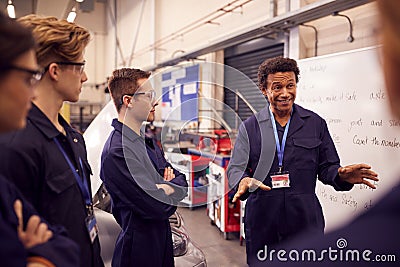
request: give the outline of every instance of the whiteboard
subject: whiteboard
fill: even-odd
[[[349,192],[337,192],[331,187],[318,182],[316,192],[323,208],[326,222],[326,231],[332,230],[353,218],[358,214],[368,209],[376,203],[378,199],[395,185],[398,178],[399,168],[398,157],[400,150],[400,120],[395,119],[389,111],[379,56],[379,48],[374,47],[307,59],[299,60],[300,76],[297,92],[296,103],[315,112],[325,119],[341,160],[341,166],[358,163],[368,163],[379,175],[380,181],[375,184],[379,187],[375,190],[370,189],[365,186],[357,185]]]

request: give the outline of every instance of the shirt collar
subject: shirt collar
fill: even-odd
[[[51,139],[59,135],[60,133],[59,131],[42,111],[33,103],[32,102],[32,107],[28,115],[28,120],[30,120],[47,138]],[[68,135],[70,133],[75,132],[72,128],[64,118],[59,114],[58,115],[58,119],[59,123],[63,126]]]
[[[132,141],[132,142],[139,138],[143,138],[130,128],[126,125],[116,119],[113,119],[112,124],[115,130],[121,132],[121,136],[122,134],[125,138],[126,137]]]
[[[269,103],[268,105],[260,110],[261,111],[257,113],[257,119],[259,122],[264,121],[270,120],[270,115],[269,111],[270,105]],[[293,104],[292,108],[293,108],[292,116],[298,112],[298,105],[294,104]],[[307,116],[309,116],[302,113],[304,112],[299,113],[300,117]]]

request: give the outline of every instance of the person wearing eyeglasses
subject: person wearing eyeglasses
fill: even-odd
[[[62,228],[49,226],[38,214],[32,206],[23,196],[19,190],[0,173],[0,250],[1,266],[13,267],[18,266],[38,267],[63,266],[75,267],[79,261],[79,255],[78,246],[71,240],[65,236],[65,232]],[[27,29],[0,11],[0,133],[2,134],[25,127],[27,114],[31,106],[31,101],[36,95],[35,87],[42,77],[42,73],[37,64],[35,53],[35,42],[31,32]]]
[[[156,165],[149,157],[142,129],[143,122],[154,115],[156,100],[154,91],[149,80],[150,73],[137,69],[123,68],[114,71],[109,80],[108,86],[114,103],[118,113],[118,118],[112,121],[113,130],[105,144],[101,157],[101,165],[100,176],[112,198],[112,212],[116,220],[122,229],[116,242],[112,263],[113,267],[137,266],[146,267],[165,267],[174,266],[172,239],[171,229],[168,218],[175,212],[177,203],[185,197],[187,188],[174,183],[176,177],[169,171],[160,173]]]
[[[64,101],[74,102],[78,101],[82,85],[88,79],[85,72],[84,50],[91,38],[88,30],[75,24],[52,17],[43,17],[35,15],[30,15],[17,19],[20,23],[31,29],[37,43],[36,54],[38,63],[44,70],[42,79],[37,83],[37,95],[33,100],[26,128],[0,138],[0,171],[17,186],[26,198],[49,223],[65,226],[69,236],[80,246],[80,267],[100,267],[104,265],[100,255],[100,245],[97,233],[97,226],[93,211],[90,177],[91,169],[87,159],[86,147],[82,135],[72,128],[59,113]]]
[[[259,67],[258,72],[259,89],[268,100],[268,105],[258,113],[250,117],[240,126],[230,162],[227,171],[230,186],[238,188],[232,201],[247,199],[245,214],[245,229],[247,262],[251,267],[260,261],[258,257],[265,247],[271,248],[291,239],[303,231],[308,231],[313,235],[323,235],[325,225],[322,208],[315,192],[317,179],[339,191],[348,191],[356,184],[364,184],[371,188],[375,188],[374,181],[378,181],[377,175],[368,164],[355,164],[341,167],[340,160],[330,134],[325,120],[315,113],[294,103],[296,98],[296,90],[300,72],[296,61],[290,58],[276,57],[264,61]]]

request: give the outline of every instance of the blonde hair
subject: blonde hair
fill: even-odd
[[[48,64],[55,61],[77,61],[90,41],[90,34],[88,30],[74,23],[67,22],[66,20],[59,20],[55,17],[43,17],[36,15],[28,15],[17,19],[20,23],[30,28],[32,31],[38,46],[36,49],[38,64],[44,67]]]

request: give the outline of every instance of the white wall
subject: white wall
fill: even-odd
[[[203,24],[206,20],[223,13],[216,10],[230,3],[243,4],[246,0],[209,0],[205,1],[191,0],[108,0],[106,4],[96,2],[95,11],[89,14],[79,13],[76,22],[92,30],[93,40],[89,45],[86,54],[87,62],[87,71],[89,79],[81,96],[81,100],[99,102],[104,98],[102,90],[97,90],[92,85],[104,82],[114,69],[126,66],[140,68],[148,67],[169,59],[184,52],[189,52],[201,47],[205,47],[212,42],[228,36],[232,37],[237,32],[272,17],[271,0],[254,0],[232,12],[213,20],[213,24]],[[376,44],[373,28],[376,23],[377,13],[373,2],[341,13],[349,16],[353,23],[354,42],[350,43],[346,41],[349,31],[349,26],[345,18],[329,16],[309,23],[318,29],[318,55],[322,55],[371,46]],[[314,56],[314,33],[311,29],[300,26],[293,29],[288,35],[288,49],[286,55],[295,58],[305,58]],[[277,16],[284,14],[288,8],[287,4],[290,3],[292,10],[319,1],[315,0],[277,0]],[[196,25],[192,30],[182,34],[176,35],[182,29],[191,25]],[[154,46],[159,40],[167,40],[163,44]],[[117,17],[116,25],[113,20],[116,11]],[[118,36],[119,48],[115,44]],[[202,57],[208,60],[214,57]],[[134,45],[134,54],[132,51]]]
[[[206,46],[210,43],[241,29],[249,26],[266,18],[269,11],[269,6],[268,1],[253,1],[227,14],[218,10],[232,1],[222,0],[208,1],[186,0],[188,1],[176,0],[165,1],[157,0],[157,39],[159,39],[174,35],[176,33],[184,33],[181,35],[177,36],[175,40],[170,39],[170,41],[160,46],[161,49],[157,49],[157,55],[156,60],[163,61],[171,58],[175,51],[182,50],[187,52],[200,47]],[[186,33],[180,29],[192,24],[195,29]],[[233,5],[246,2],[242,0],[235,3]],[[213,23],[204,23],[209,19]],[[222,16],[213,20],[211,19],[222,15]],[[198,21],[199,23],[192,23]]]
[[[374,29],[377,24],[377,12],[374,2],[339,13],[349,16],[353,24],[353,35],[355,39],[352,43],[347,42],[346,39],[349,34],[349,25],[346,18],[337,16],[329,16],[306,24],[315,26],[318,31],[318,55],[323,55],[351,50],[359,48],[369,47],[378,44],[374,33]],[[314,56],[314,33],[312,29],[306,28],[300,26],[300,35],[301,41],[305,46],[300,54],[300,58],[306,58]]]
[[[151,0],[130,1],[128,0],[117,0],[117,11],[119,15],[118,28],[118,33],[124,57],[124,59],[129,58],[132,48],[133,36],[136,32],[136,27],[140,14],[142,1],[145,1],[143,20],[140,27],[133,61],[131,66],[144,67],[153,65],[155,63],[168,59],[177,54],[179,50],[190,51],[199,47],[205,46],[211,42],[238,30],[263,20],[269,12],[269,1],[261,0],[255,0],[232,12],[212,21],[218,24],[205,24],[206,18],[210,19],[225,12],[215,12],[220,8],[233,1],[221,0],[206,1],[188,0],[154,0],[154,8],[152,8]],[[156,40],[168,40],[168,41],[152,50],[150,41],[152,37]],[[189,32],[182,34],[181,29],[188,26],[191,28],[191,24],[196,25],[195,29]],[[122,66],[125,61],[118,57],[118,65]],[[236,0],[236,4],[244,3],[244,0]],[[153,51],[155,55],[156,62],[154,62],[152,56]],[[156,21],[149,21],[154,17]],[[109,35],[108,38],[112,38],[115,36]]]
[[[104,4],[102,3],[95,2],[95,10],[89,13],[78,11],[75,23],[83,26],[89,29],[91,34],[91,39],[85,51],[85,58],[86,62],[85,71],[88,77],[88,81],[83,84],[83,89],[80,98],[80,102],[86,102],[103,103],[105,99],[104,90],[104,85],[98,85],[105,82],[105,78],[109,75],[105,71],[104,67],[107,63],[105,55],[109,53],[108,52],[105,47],[107,36],[105,16],[106,9]]]
[[[207,45],[226,36],[233,36],[234,33],[272,17],[270,0],[254,0],[235,10],[216,19],[212,20],[213,24],[203,22],[223,13],[216,10],[232,2],[237,5],[243,4],[246,0],[216,0],[210,1],[184,0],[139,0],[135,1],[125,0],[116,0],[118,19],[117,28],[123,59],[119,53],[117,67],[127,66],[132,52],[133,42],[137,33],[137,39],[132,61],[130,66],[144,68],[172,58],[184,52],[188,52]],[[331,16],[308,23],[317,27],[319,38],[319,55],[343,51],[370,46],[376,43],[373,33],[372,28],[376,20],[376,12],[374,4],[369,4],[346,11],[341,13],[349,16],[353,23],[355,41],[351,43],[345,42],[349,31],[349,26],[345,18]],[[298,58],[314,56],[314,37],[312,29],[299,27],[297,34],[295,28],[290,35],[289,42],[290,50],[289,55]],[[109,57],[114,58],[114,36],[112,25],[108,24],[107,49],[110,53]],[[290,0],[292,10],[317,1],[313,0]],[[284,14],[288,8],[286,0],[278,0],[277,16]],[[144,2],[143,17],[139,28],[137,27]],[[180,31],[185,28],[192,30]],[[114,1],[109,0],[112,6]],[[162,44],[156,44],[161,40]],[[156,45],[153,46],[155,39]]]

